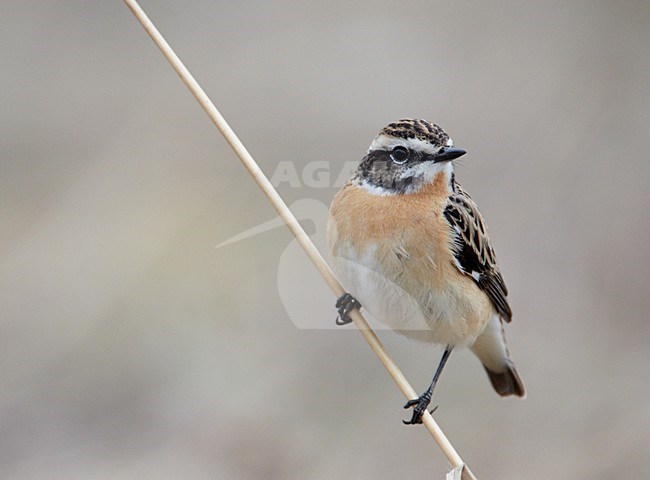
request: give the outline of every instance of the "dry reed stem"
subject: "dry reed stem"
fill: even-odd
[[[127,5],[195,98],[234,151],[274,208],[283,220],[337,298],[346,292],[330,268],[291,212],[257,164],[206,94],[135,0],[123,0]],[[358,310],[354,310],[350,314],[356,326],[407,399],[417,399],[417,394],[386,351],[379,339]],[[462,468],[462,480],[476,480],[476,479],[430,414],[426,412],[422,418],[423,423],[443,452],[454,469]]]

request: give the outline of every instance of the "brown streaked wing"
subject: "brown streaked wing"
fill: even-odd
[[[455,245],[455,253],[456,267],[464,274],[472,277],[475,282],[488,296],[494,305],[497,311],[506,322],[511,322],[512,312],[507,300],[508,291],[502,276],[497,266],[496,259],[483,218],[473,200],[459,185],[455,183],[455,190],[449,198],[444,215],[456,232]]]

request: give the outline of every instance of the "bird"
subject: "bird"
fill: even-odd
[[[327,242],[333,270],[347,292],[336,301],[338,326],[351,323],[350,311],[364,307],[372,316],[398,333],[412,339],[444,346],[444,352],[428,388],[421,396],[406,403],[405,409],[413,408],[412,417],[404,424],[419,424],[430,403],[434,388],[454,348],[468,347],[480,360],[494,389],[499,395],[525,397],[526,391],[507,347],[504,326],[512,320],[512,311],[507,299],[508,291],[498,264],[485,222],[476,204],[455,178],[454,161],[468,152],[454,146],[453,141],[440,126],[422,119],[401,119],[386,126],[377,134],[352,177],[332,199],[327,224]]]

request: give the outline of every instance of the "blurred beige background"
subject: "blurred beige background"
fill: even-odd
[[[122,2],[25,2],[5,0],[0,8],[0,479],[336,479],[445,478],[447,462],[423,429],[402,426],[404,400],[355,329],[309,330],[296,328],[281,300],[278,284],[294,285],[300,315],[332,326],[335,316],[331,295],[306,263],[279,274],[280,259],[292,238],[281,228],[215,250],[216,244],[274,217],[274,212]],[[649,249],[650,3],[642,1],[510,2],[182,2],[145,0],[141,3],[270,176],[280,161],[293,161],[299,173],[312,160],[327,161],[337,173],[345,161],[360,159],[377,129],[401,117],[423,117],[441,124],[468,153],[456,172],[486,216],[510,292],[515,318],[508,330],[511,349],[530,393],[527,401],[503,400],[494,394],[478,362],[467,352],[454,354],[436,391],[437,419],[480,479],[577,479],[646,478],[650,467],[650,394]],[[381,337],[417,390],[425,389],[441,352],[382,330]],[[289,203],[310,198],[327,205],[337,189],[281,184],[279,191]]]

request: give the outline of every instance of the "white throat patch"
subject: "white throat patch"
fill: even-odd
[[[450,179],[453,172],[453,167],[452,162],[449,161],[437,163],[430,161],[426,161],[417,164],[403,172],[398,178],[403,179],[410,177],[414,179],[413,183],[414,191],[416,191],[424,185],[431,183],[438,173],[444,172],[446,177]]]
[[[399,177],[400,180],[411,177],[413,179],[405,190],[401,191],[394,190],[370,183],[367,179],[363,179],[357,178],[354,182],[355,185],[365,190],[372,195],[381,196],[390,196],[402,194],[411,194],[416,193],[424,186],[432,183],[437,174],[443,172],[446,180],[449,184],[451,189],[451,177],[453,173],[453,167],[452,162],[433,163],[429,161],[420,163],[402,173]]]

